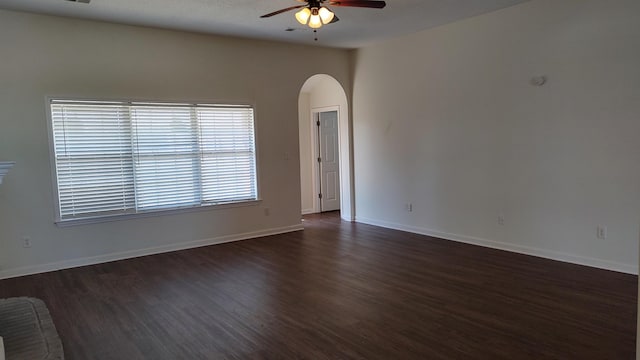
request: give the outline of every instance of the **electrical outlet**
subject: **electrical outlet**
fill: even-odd
[[[413,203],[406,203],[405,206],[405,210],[408,212],[412,212],[413,207],[412,204]]]
[[[505,223],[505,218],[503,214],[499,214],[497,218],[497,221],[499,225],[504,225]]]
[[[26,236],[25,236],[23,237],[22,238],[22,244],[24,248],[31,248],[32,244],[31,243],[31,238]]]
[[[607,227],[605,226],[598,226],[597,229],[597,238],[603,240],[605,240],[607,237]]]

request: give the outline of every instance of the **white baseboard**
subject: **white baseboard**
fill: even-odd
[[[10,278],[47,272],[77,267],[102,263],[126,259],[156,254],[200,247],[267,236],[303,230],[303,224],[263,230],[252,232],[222,236],[213,238],[169,244],[160,246],[133,250],[102,255],[68,260],[52,263],[1,270],[0,273],[0,280]]]
[[[626,264],[604,260],[580,256],[556,251],[530,247],[480,238],[436,231],[424,228],[383,221],[360,217],[356,217],[356,222],[419,234],[459,242],[491,248],[544,258],[576,264],[614,271],[636,275],[638,274],[638,265]]]
[[[313,209],[303,209],[301,212],[302,215],[306,215],[315,213],[317,212]]]

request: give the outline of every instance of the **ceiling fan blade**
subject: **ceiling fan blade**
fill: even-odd
[[[376,8],[380,9],[386,7],[386,1],[368,0],[337,0],[335,1],[329,1],[329,5],[336,6],[362,7],[369,8]]]
[[[335,14],[331,22],[328,23],[331,24],[332,24],[339,21],[340,20]]]
[[[296,5],[298,6],[294,6],[286,8],[270,13],[260,16],[260,18],[265,18],[269,17],[285,12],[296,9],[308,6],[306,5]]]

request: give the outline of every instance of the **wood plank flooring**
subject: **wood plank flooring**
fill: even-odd
[[[66,359],[481,359],[634,359],[637,277],[628,275],[463,244],[361,224],[341,222],[336,213],[306,216],[304,231],[0,281],[0,297],[33,296],[46,301],[64,345]]]

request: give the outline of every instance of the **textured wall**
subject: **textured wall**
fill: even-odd
[[[481,16],[359,49],[355,56],[353,111],[354,123],[356,210],[358,220],[447,238],[629,272],[637,272],[640,207],[640,46],[640,2],[632,0],[609,1],[591,0],[536,0]],[[530,78],[545,74],[549,81],[542,87],[531,86]],[[595,238],[598,225],[609,227],[607,240]],[[413,203],[413,212],[405,211],[405,203]],[[504,216],[504,226],[498,223],[498,216]]]
[[[298,134],[298,94],[305,80],[312,75],[311,69],[332,75],[349,89],[349,55],[347,51],[203,35],[4,11],[0,11],[0,46],[3,50],[0,69],[0,159],[18,162],[0,188],[0,277],[189,246],[296,228],[300,223],[300,184]],[[230,208],[63,228],[54,225],[53,190],[47,124],[46,96],[75,96],[101,99],[122,98],[177,101],[248,102],[256,106],[256,115],[260,196],[264,201],[256,206]],[[32,237],[32,249],[22,248],[22,236]],[[265,215],[265,207],[270,208],[270,215]]]

